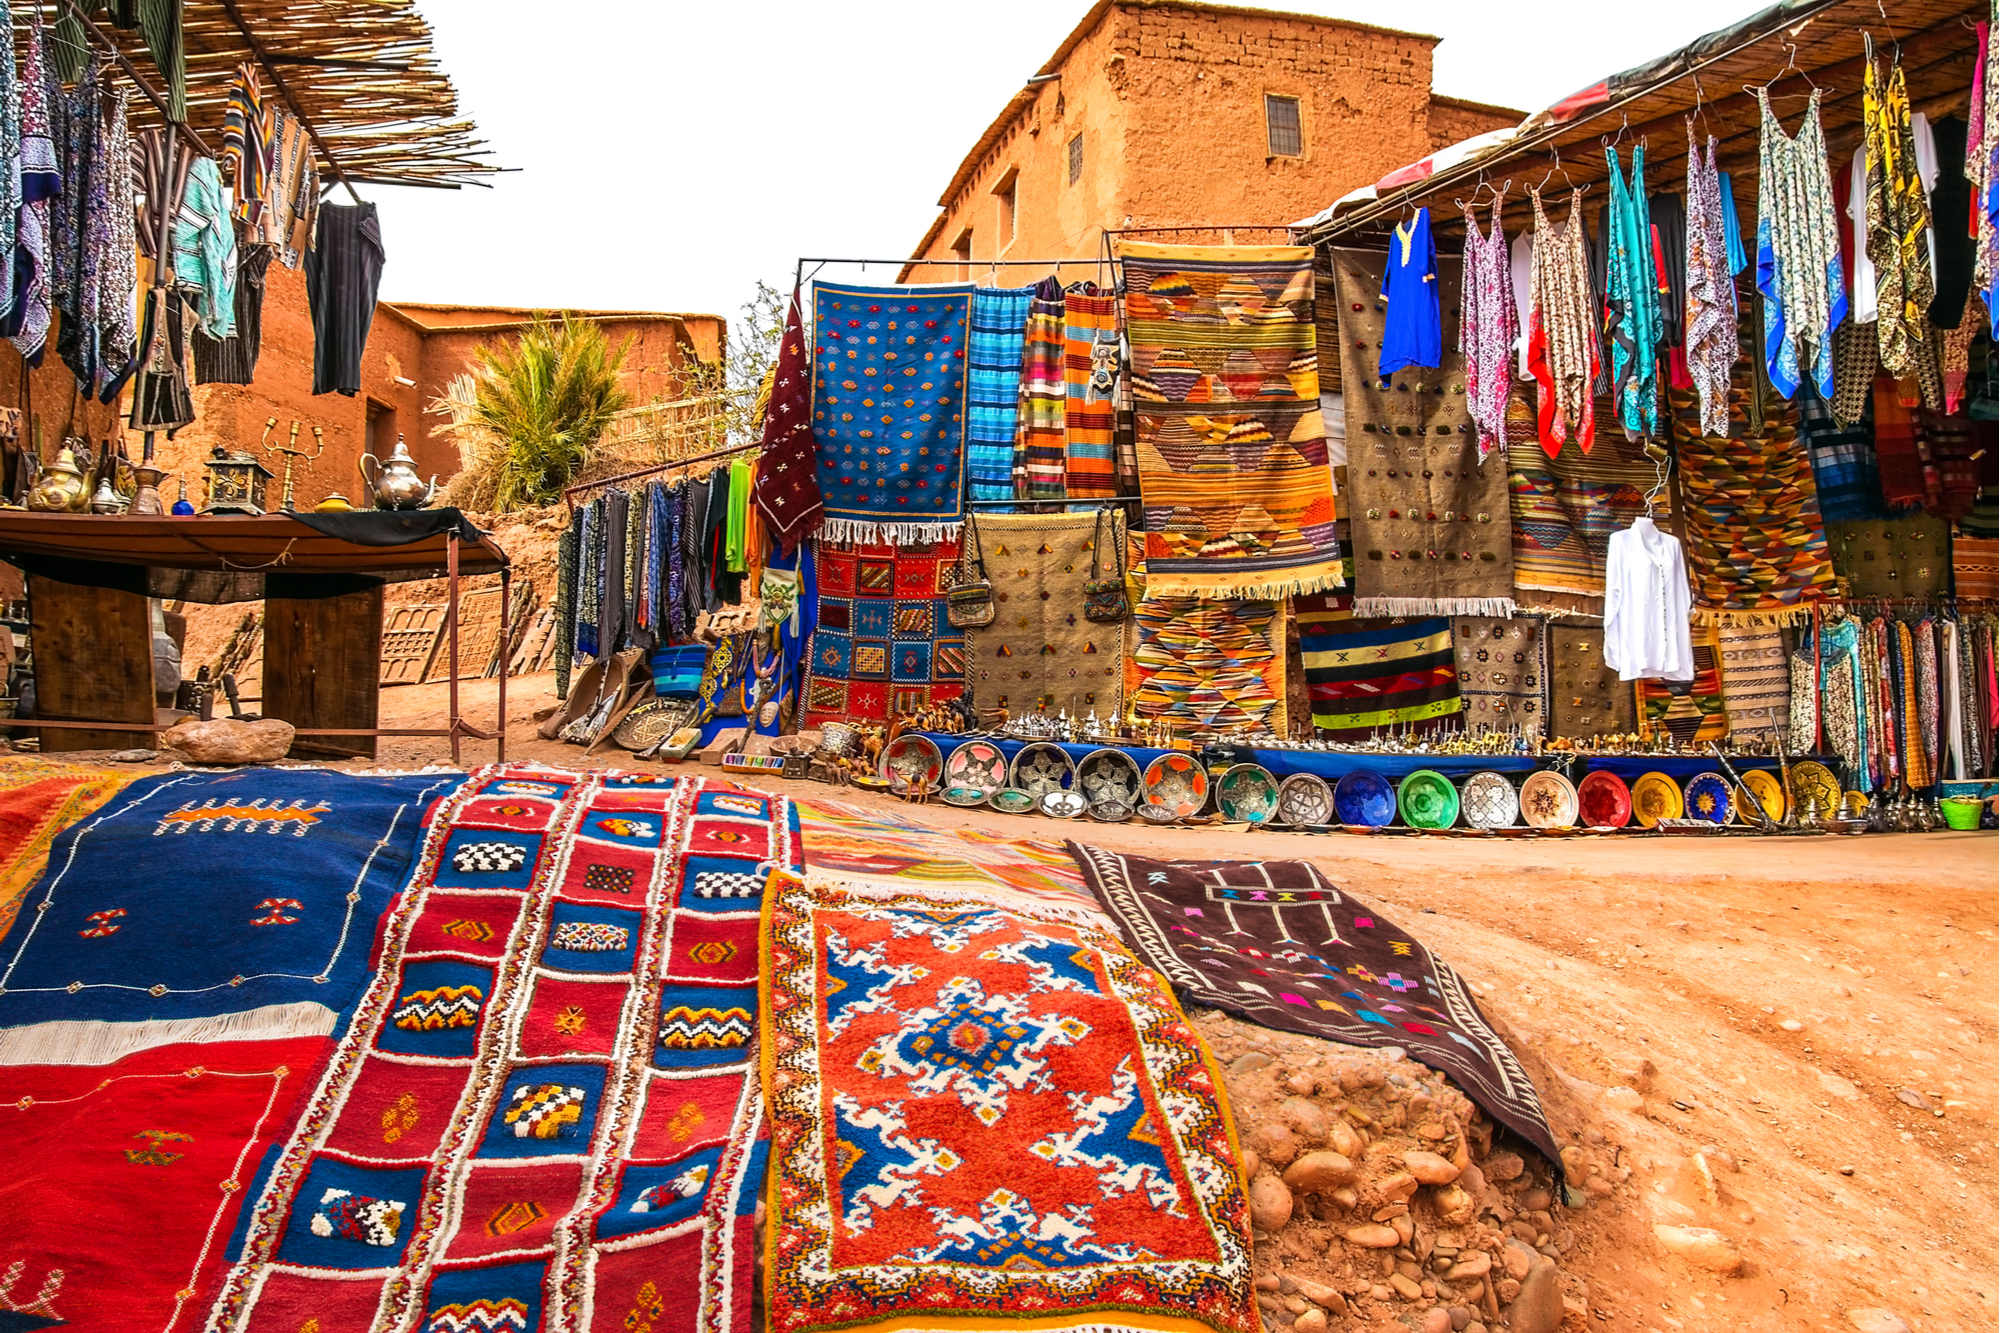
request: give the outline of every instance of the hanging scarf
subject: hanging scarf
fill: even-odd
[[[1659,432],[1656,352],[1661,332],[1657,280],[1644,178],[1644,145],[1634,145],[1630,181],[1625,178],[1615,146],[1605,149],[1611,188],[1606,303],[1606,330],[1610,338],[1612,368],[1611,389],[1621,423],[1629,436],[1650,438]]]
[[[740,457],[731,462],[728,473],[729,482],[724,549],[724,559],[727,570],[736,573],[747,571],[747,540],[749,502],[753,479],[753,471],[750,462]]]
[[[1035,286],[1024,328],[1023,371],[1019,381],[1014,472],[1015,497],[1026,499],[1061,499],[1065,496],[1067,387],[1065,382],[1066,332],[1066,298],[1060,279],[1051,276]]]
[[[1539,190],[1531,191],[1534,209],[1528,367],[1538,384],[1538,437],[1547,456],[1556,458],[1567,440],[1574,438],[1585,454],[1594,442],[1594,407],[1591,386],[1598,373],[1598,337],[1589,261],[1584,245],[1581,207],[1582,189],[1573,192],[1570,214],[1562,236],[1557,236],[1546,215]]]
[[[557,698],[567,700],[569,693],[569,684],[576,644],[577,579],[579,551],[579,516],[558,535],[557,582],[554,604],[554,620],[555,648],[553,654]]]
[[[1475,214],[1468,208],[1465,215],[1465,251],[1461,293],[1459,348],[1465,362],[1468,409],[1477,434],[1478,457],[1482,463],[1505,438],[1508,401],[1512,380],[1510,363],[1512,346],[1518,335],[1518,310],[1513,289],[1509,248],[1501,223],[1502,198],[1497,192],[1492,202],[1490,232],[1482,237]]]
[[[19,86],[21,102],[21,207],[18,218],[16,261],[10,273],[14,299],[4,329],[31,368],[40,365],[50,326],[53,290],[51,270],[53,201],[63,185],[63,164],[57,150],[55,127],[52,118],[61,103],[53,102],[39,5],[33,10]]]
[[[1911,630],[1915,643],[1915,666],[1917,709],[1922,755],[1926,766],[1926,786],[1942,774],[1940,740],[1942,702],[1936,621],[1927,617]]]
[[[1876,619],[1870,626],[1869,641],[1863,654],[1864,667],[1869,673],[1871,713],[1872,758],[1879,782],[1893,789],[1899,781],[1902,771],[1901,739],[1897,722],[1898,711],[1892,648],[1896,635],[1885,619]]]
[[[1715,137],[1708,136],[1705,153],[1697,148],[1690,121],[1687,174],[1685,356],[1688,372],[1700,396],[1702,434],[1717,437],[1729,434],[1728,394],[1730,373],[1739,353],[1734,288],[1724,227]]]
[[[799,293],[795,290],[787,315],[761,436],[762,456],[753,491],[754,502],[783,554],[789,555],[804,537],[817,529],[824,520],[824,506],[816,472],[816,442],[811,427],[811,357],[803,330]]]
[[[599,655],[597,624],[600,612],[603,500],[601,496],[592,500],[580,514],[579,560],[576,582],[576,627],[573,641],[575,662],[581,663]]]
[[[1786,136],[1763,88],[1757,92],[1761,116],[1757,286],[1763,298],[1766,366],[1771,385],[1786,399],[1794,397],[1807,365],[1822,398],[1834,398],[1833,332],[1846,316],[1848,304],[1838,245],[1838,227],[1819,111],[1819,89],[1813,90],[1797,136]]]
[[[687,609],[686,572],[687,561],[686,528],[686,496],[688,487],[686,481],[677,481],[671,487],[666,498],[668,533],[664,554],[667,571],[667,584],[665,613],[668,626],[668,642],[683,643],[692,631]]]
[[[1867,190],[1867,254],[1875,266],[1878,314],[1877,328],[1883,368],[1899,378],[1912,374],[1916,366],[1916,343],[1929,337],[1928,309],[1936,292],[1926,235],[1931,225],[1929,203],[1918,168],[1910,103],[1900,60],[1892,64],[1885,80],[1873,56],[1871,44],[1864,72],[1864,123]]]
[[[1846,619],[1823,626],[1819,635],[1819,651],[1823,677],[1822,705],[1824,710],[1826,743],[1843,761],[1857,789],[1865,793],[1874,789],[1868,758],[1868,709],[1865,703],[1865,684],[1860,664],[1859,646],[1861,633],[1857,620]]]
[[[1926,787],[1932,782],[1924,740],[1919,678],[1920,672],[1915,639],[1911,628],[1906,622],[1895,620],[1889,642],[1889,695],[1885,703],[1894,712],[1897,746],[1905,784],[1914,790]]]
[[[1819,752],[1821,695],[1820,683],[1819,652],[1812,630],[1809,626],[1800,635],[1799,641],[1788,662],[1790,676],[1788,745],[1794,753],[1806,754]]]

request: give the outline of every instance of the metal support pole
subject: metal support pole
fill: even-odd
[[[152,290],[157,291],[165,287],[171,270],[172,225],[181,201],[169,192],[167,197],[157,201],[160,213],[155,239],[156,245],[153,261]],[[177,139],[181,126],[171,118],[167,118],[164,130],[165,149],[163,166],[168,186],[173,181]],[[149,428],[143,433],[142,462],[152,464],[155,454],[155,432]],[[166,337],[166,330],[155,325],[152,331],[154,337]],[[142,323],[146,313],[162,313],[152,309],[152,296],[147,296],[148,312],[142,312]],[[150,347],[141,347],[139,360],[145,360]]]
[[[505,763],[507,714],[507,682],[511,661],[511,568],[503,568],[500,573],[500,619],[502,637],[500,650],[496,731],[497,749],[496,762]]]
[[[451,758],[455,766],[461,764],[460,745],[460,719],[458,683],[459,665],[459,542],[457,530],[447,532],[447,547],[449,666],[448,703]]]

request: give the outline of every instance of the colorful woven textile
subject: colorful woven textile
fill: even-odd
[[[1722,695],[1728,718],[1729,735],[1734,741],[1765,740],[1789,735],[1790,667],[1778,629],[1723,625],[1717,629]]]
[[[1341,568],[1317,371],[1311,249],[1303,247],[1187,247],[1118,242],[1116,251],[1123,260],[1141,491],[1144,500],[1148,589],[1154,597],[1271,598],[1341,586]]]
[[[771,1332],[994,1328],[1254,1333],[1247,1202],[1221,1076],[1163,980],[1126,950],[1113,930],[1018,906],[1003,910],[915,892],[883,901],[779,880],[767,909],[763,937],[764,1080],[772,1134],[764,1306]]]
[[[1309,861],[1172,862],[1147,859],[1071,843],[1085,878],[1132,948],[1184,995],[1271,1028],[1361,1047],[1398,1046],[1426,1065],[1442,1070],[1495,1119],[1525,1137],[1559,1167],[1557,1146],[1532,1083],[1504,1041],[1488,1025],[1464,980],[1422,942],[1333,884]]]
[[[975,828],[942,829],[899,814],[815,799],[797,803],[807,883],[814,888],[842,890],[857,895],[880,897],[917,892],[935,899],[1007,907],[1025,903],[1040,910],[1074,914],[1082,910],[1084,920],[1101,922],[1101,914],[1067,850],[1058,842],[1004,839]]]
[[[0,785],[0,939],[4,938],[15,919],[21,901],[46,866],[55,836],[99,808],[131,780],[134,774],[81,769],[69,776],[48,776],[19,785]]]
[[[935,541],[956,535],[963,516],[964,431],[967,396],[966,360],[971,287],[857,287],[818,283],[814,295],[814,431],[817,449],[817,476],[825,507],[824,534],[831,540],[903,544]]]
[[[1962,536],[1952,540],[1952,558],[1956,595],[1962,598],[1993,599],[2000,596],[2000,541]]]
[[[825,511],[816,470],[817,447],[813,429],[812,371],[814,358],[802,326],[799,298],[795,290],[787,313],[761,438],[762,448],[752,498],[769,532],[787,556],[818,527]]]
[[[461,774],[368,778],[323,770],[258,768],[218,773],[186,772],[141,778],[55,840],[50,869],[21,906],[28,919],[0,944],[0,1064],[104,1063],[132,1052],[177,1042],[329,1035],[366,983],[375,923],[413,864],[428,804],[464,781]]]
[[[1135,606],[1136,646],[1127,667],[1126,690],[1130,714],[1144,721],[1164,720],[1181,729],[1234,731],[1266,728],[1285,735],[1285,661],[1281,604],[1264,601],[1218,601],[1148,596]]]
[[[1952,552],[1949,524],[1929,514],[1915,511],[1886,518],[1855,522],[1831,523],[1827,525],[1830,553],[1836,572],[1851,596],[1892,598],[1936,596],[1947,591]]]
[[[1518,728],[1524,736],[1545,735],[1548,666],[1541,621],[1519,618],[1454,617],[1450,624],[1455,643],[1458,687],[1463,700],[1466,726],[1493,729]]]
[[[1619,673],[1604,663],[1604,634],[1601,625],[1550,621],[1546,630],[1551,659],[1550,734],[1555,737],[1577,739],[1633,733],[1636,729],[1635,698],[1632,686],[1620,680]]]
[[[1065,294],[1065,343],[1064,376],[1066,391],[1065,431],[1067,496],[1071,499],[1106,498],[1117,494],[1114,452],[1115,402],[1119,364],[1115,294],[1087,282]]]
[[[168,1045],[127,1055],[110,1065],[64,1061],[0,1069],[10,1156],[9,1207],[35,1219],[33,1242],[17,1237],[0,1300],[0,1326],[15,1328],[198,1329],[226,1266],[225,1244],[246,1197],[239,1184],[295,1121],[296,1104],[330,1042],[325,1036]]]
[[[1508,519],[1508,466],[1495,457],[1482,464],[1467,405],[1465,371],[1455,328],[1462,265],[1454,256],[1439,260],[1439,282],[1446,319],[1446,351],[1440,368],[1399,370],[1386,388],[1369,372],[1375,345],[1382,335],[1383,310],[1378,299],[1383,255],[1344,249],[1331,252],[1339,292],[1348,452],[1346,511],[1351,522],[1356,572],[1354,611],[1364,617],[1472,615],[1507,616],[1515,611],[1512,548]]]
[[[828,720],[882,721],[959,697],[965,688],[965,648],[962,633],[948,623],[945,605],[945,573],[958,557],[958,543],[952,540],[928,546],[842,546],[822,541],[817,547],[818,614],[807,656],[808,675],[803,726],[812,727]]]
[[[798,865],[796,829],[784,799],[705,780],[610,772],[576,773],[520,765],[483,768],[432,819],[414,882],[384,925],[383,965],[306,1102],[298,1127],[247,1183],[248,1219],[230,1250],[234,1263],[209,1315],[209,1329],[422,1327],[429,1330],[578,1328],[647,1326],[657,1333],[743,1333],[751,1327],[752,1220],[763,1172],[760,1093],[754,1071],[758,909],[768,876]]]
[[[1704,436],[1699,430],[1700,402],[1693,390],[1670,389],[1679,494],[1696,620],[1711,623],[1761,625],[1789,623],[1807,616],[1810,603],[1832,593],[1834,580],[1810,460],[1797,441],[1796,410],[1778,399],[1767,401],[1761,429],[1751,429],[1746,410],[1748,394],[1753,391],[1746,366],[1741,366],[1730,394],[1732,433],[1730,437]]]
[[[1601,612],[1609,539],[1645,511],[1645,496],[1657,477],[1640,444],[1628,440],[1618,427],[1610,400],[1599,404],[1593,419],[1605,424],[1588,453],[1569,443],[1553,458],[1538,443],[1534,408],[1522,397],[1510,402],[1507,429],[1514,581],[1519,603],[1531,607],[1554,605],[1553,593],[1567,598],[1560,610]]]
[[[1809,385],[1803,386],[1797,400],[1800,411],[1800,435],[1810,457],[1822,519],[1829,524],[1839,521],[1871,519],[1885,514],[1873,430],[1866,416],[1843,427],[1830,405]]]
[[[1090,621],[1081,614],[1098,538],[1105,543],[1101,563],[1105,578],[1116,577],[1117,543],[1124,540],[1123,516],[1114,514],[1101,523],[1093,512],[980,517],[976,521],[987,570],[995,589],[996,615],[992,625],[964,631],[965,680],[975,706],[989,714],[1004,707],[1013,715],[1031,711],[1039,703],[1074,714],[1093,711],[1117,717],[1122,707],[1128,622],[1117,624]]]
[[[1033,287],[1013,289],[978,288],[972,293],[966,432],[966,484],[968,497],[977,500],[1007,499],[1013,495],[1013,468],[1019,391],[1022,374],[1025,324]]]
[[[1693,678],[1688,682],[1667,682],[1650,678],[1634,682],[1641,734],[1655,741],[1670,736],[1680,747],[1703,746],[1728,737],[1728,717],[1722,691],[1716,626],[1697,622],[1692,628]]]
[[[1380,730],[1397,731],[1456,718],[1464,706],[1454,664],[1451,622],[1444,618],[1408,620],[1356,619],[1347,611],[1344,597],[1304,594],[1293,601],[1314,727],[1323,739],[1363,739]]]
[[[1060,499],[1064,497],[1067,390],[1065,382],[1066,340],[1066,298],[1059,280],[1052,276],[1034,287],[1024,327],[1024,347],[1013,459],[1014,495],[1021,498]]]

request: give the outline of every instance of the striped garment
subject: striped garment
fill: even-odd
[[[1873,427],[1866,415],[1843,428],[1830,404],[1810,384],[1803,386],[1797,400],[1800,412],[1800,434],[1808,447],[1822,518],[1828,522],[1866,520],[1885,517],[1888,512],[1882,501]]]
[[[1066,389],[1064,379],[1066,301],[1059,280],[1050,276],[1035,287],[1025,324],[1023,366],[1019,389],[1019,407],[1013,465],[1014,496],[1026,499],[1064,499],[1065,492]]]
[[[978,289],[973,292],[968,352],[966,475],[969,499],[978,500],[1008,499],[1014,495],[1013,461],[1026,321],[1034,287],[1011,289]]]
[[[1791,668],[1777,628],[1723,626],[1718,628],[1722,696],[1732,739],[1789,735],[1790,728]]]
[[[255,229],[265,206],[272,161],[273,122],[270,109],[265,105],[256,68],[247,62],[239,66],[225,106],[222,141],[222,159],[230,168],[235,190],[234,217]]]
[[[1118,340],[1114,294],[1088,282],[1065,294],[1065,343],[1063,367],[1066,390],[1065,434],[1067,457],[1067,494],[1070,499],[1109,498],[1118,494],[1114,461],[1115,393],[1118,376]]]
[[[1364,739],[1376,731],[1430,730],[1459,714],[1463,706],[1453,648],[1452,621],[1442,617],[1403,620],[1355,619],[1349,611],[1350,595],[1317,593],[1295,595],[1293,603],[1316,735],[1331,739]]]

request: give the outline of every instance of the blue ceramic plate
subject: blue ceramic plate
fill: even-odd
[[[1728,824],[1733,816],[1734,806],[1730,786],[1720,774],[1705,771],[1689,780],[1685,789],[1685,808],[1688,817],[1701,819],[1717,824]]]
[[[1396,796],[1388,781],[1376,773],[1357,769],[1340,778],[1334,789],[1335,810],[1342,824],[1367,827],[1386,827],[1396,816]]]

